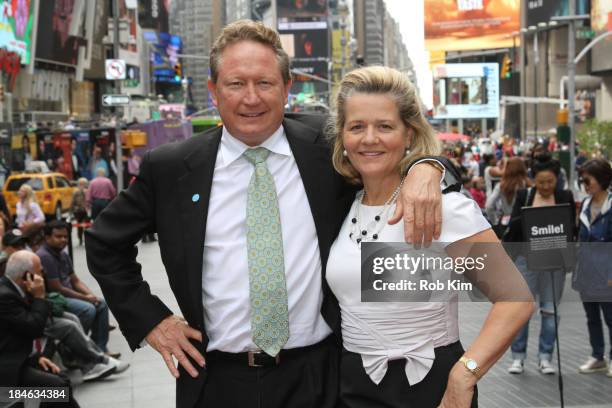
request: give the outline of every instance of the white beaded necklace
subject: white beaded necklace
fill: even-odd
[[[349,237],[354,243],[360,247],[362,242],[375,241],[379,239],[379,234],[385,226],[387,222],[390,208],[396,201],[404,181],[403,177],[401,182],[374,218],[374,219],[367,224],[367,227],[363,227],[361,223],[360,209],[363,204],[363,200],[366,194],[365,189],[359,193],[355,203],[353,216],[350,221],[351,225]]]

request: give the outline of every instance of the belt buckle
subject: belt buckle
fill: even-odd
[[[257,364],[255,361],[255,357],[258,355],[265,355],[269,357],[271,357],[266,354],[262,351],[261,350],[258,350],[254,351],[249,351],[247,352],[248,360],[248,366],[257,368],[260,367],[264,367],[264,365],[262,364]],[[277,366],[280,362],[280,354],[278,354],[274,357],[275,363]]]

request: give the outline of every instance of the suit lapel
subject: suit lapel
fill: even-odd
[[[184,252],[189,295],[191,299],[191,306],[189,310],[196,313],[191,323],[203,330],[202,278],[203,256],[204,243],[210,196],[216,158],[222,132],[220,127],[213,132],[194,137],[202,137],[202,143],[194,150],[187,155],[184,160],[186,171],[178,180],[179,204],[181,219],[178,227],[182,229]]]

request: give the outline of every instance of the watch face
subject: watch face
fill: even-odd
[[[467,361],[466,365],[469,370],[475,370],[477,367],[477,362],[471,359]]]

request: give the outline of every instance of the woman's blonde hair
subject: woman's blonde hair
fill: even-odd
[[[413,131],[413,136],[409,148],[410,152],[401,160],[398,166],[398,171],[402,172],[409,163],[423,156],[440,154],[440,145],[434,131],[425,118],[422,112],[422,104],[414,86],[406,76],[395,69],[379,66],[372,66],[358,69],[350,72],[342,80],[332,103],[332,110],[327,127],[327,134],[333,144],[333,153],[332,160],[335,169],[350,182],[356,184],[361,184],[361,176],[343,154],[344,148],[342,135],[346,120],[346,104],[348,99],[356,93],[369,94],[380,94],[388,96],[394,101],[398,109],[399,115],[405,126]]]
[[[30,215],[31,211],[31,204],[33,203],[37,203],[37,201],[36,197],[32,188],[29,184],[22,184],[19,189],[18,191],[22,191],[26,194],[25,195],[21,200],[22,204],[26,211],[26,218]]]

